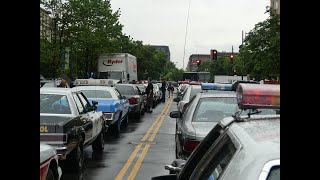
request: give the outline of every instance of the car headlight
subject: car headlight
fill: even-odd
[[[114,114],[115,113],[107,113],[103,112],[103,118],[106,120],[113,120]]]

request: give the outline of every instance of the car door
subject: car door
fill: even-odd
[[[123,98],[123,97],[119,91],[115,88],[115,91],[119,101],[120,101],[120,105],[122,106],[122,112],[123,110],[122,117],[123,118],[124,118],[125,114],[126,116],[129,110],[130,106],[128,99]]]
[[[81,120],[80,125],[84,128],[85,134],[85,139],[84,143],[87,143],[92,137],[92,121],[91,121],[89,116],[87,112],[77,93],[74,93],[73,96],[73,98],[78,109],[79,112],[80,122]]]
[[[90,103],[83,94],[84,93],[78,93],[79,98],[81,101],[84,107],[86,112],[88,115],[89,121],[91,121],[92,125],[91,138],[93,138],[97,136],[101,131],[102,127],[102,119],[98,113],[94,110],[93,110],[91,105],[90,104]]]
[[[134,86],[134,90],[136,95],[139,96],[138,103],[139,101],[140,106],[140,110],[144,108],[143,98],[143,94],[142,96],[141,92],[137,86]]]
[[[226,171],[228,166],[233,159],[239,147],[240,147],[238,143],[232,140],[229,133],[224,133],[217,141],[217,142],[213,144],[202,158],[197,166],[194,170],[190,177],[190,179],[212,179],[216,180],[221,178],[224,174]]]

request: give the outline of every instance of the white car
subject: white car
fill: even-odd
[[[42,143],[40,143],[40,180],[59,180],[62,174],[62,171],[58,163],[58,158],[59,158],[56,151],[52,146]]]

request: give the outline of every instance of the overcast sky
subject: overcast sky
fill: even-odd
[[[234,48],[234,52],[238,52],[241,41],[241,36],[242,30],[248,32],[254,28],[254,25],[266,19],[268,15],[265,14],[266,6],[270,6],[270,0],[191,0],[191,4],[189,16],[184,64],[184,68],[186,68],[190,54],[210,54],[210,49],[216,49],[220,52],[221,51],[231,52],[232,44]],[[172,62],[176,62],[177,68],[182,68],[183,64],[183,60],[185,37],[185,33],[187,20],[189,0],[111,0],[112,10],[121,9],[120,23],[124,25],[123,32],[130,36],[135,40],[141,40],[144,44],[157,45],[165,45],[169,46]]]

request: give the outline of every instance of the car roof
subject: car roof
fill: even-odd
[[[79,92],[81,91],[73,88],[63,88],[53,87],[49,87],[47,88],[40,88],[40,93],[50,93],[65,94],[69,94],[73,92]]]
[[[78,87],[74,87],[71,89],[80,90],[113,90],[114,88],[115,87],[107,86],[76,86]]]
[[[236,92],[234,91],[225,91],[213,90],[209,90],[206,92],[199,93],[200,98],[216,97],[236,97]]]
[[[235,122],[230,125],[228,131],[232,133],[231,137],[232,139],[234,135],[239,143],[240,141],[240,150],[239,154],[235,156],[229,168],[230,172],[225,174],[232,179],[234,179],[236,175],[240,179],[248,179],[248,177],[252,178],[257,179],[260,174],[263,167],[268,161],[280,159],[280,115],[259,116],[252,118],[248,121],[239,122]],[[236,169],[240,170],[243,173],[232,173]]]
[[[113,86],[129,86],[133,87],[137,85],[133,84],[116,84]]]

